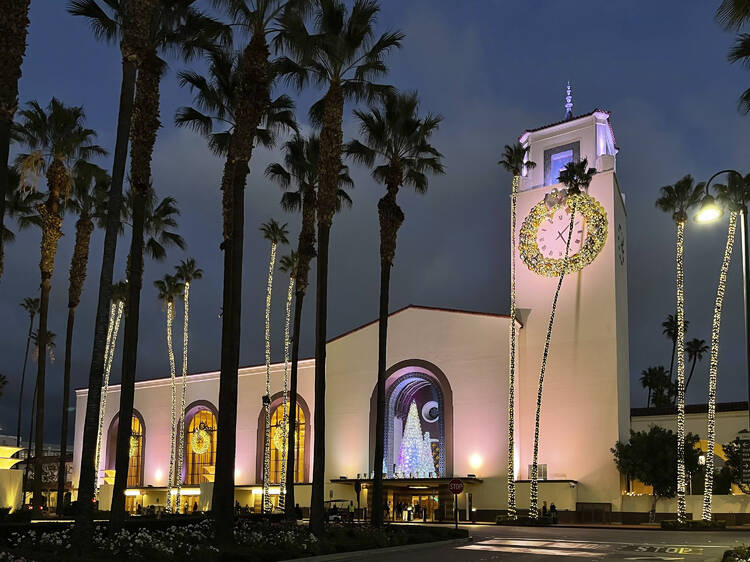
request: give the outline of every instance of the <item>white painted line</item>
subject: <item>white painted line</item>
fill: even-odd
[[[600,543],[576,542],[562,540],[560,541],[552,541],[537,539],[491,539],[478,542],[478,544],[491,544],[513,546],[524,546],[552,548],[573,549],[577,548],[581,549],[598,550],[602,550],[607,549],[608,544]]]
[[[630,545],[643,546],[666,547],[674,546],[675,547],[693,547],[716,548],[735,548],[735,544],[728,545],[716,544],[699,544],[685,543],[681,544],[663,543],[644,543],[632,541],[628,542],[608,541],[598,541],[592,540],[585,542],[590,543],[610,545]],[[549,539],[533,539],[526,537],[518,537],[516,538],[509,538],[509,540],[527,540],[532,541],[547,542]],[[556,539],[556,542],[577,542],[569,539]],[[488,539],[492,541],[497,539]]]

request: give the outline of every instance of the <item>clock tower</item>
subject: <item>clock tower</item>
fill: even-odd
[[[517,202],[517,250],[514,256],[516,272],[516,301],[523,327],[519,333],[517,387],[516,444],[516,479],[529,479],[532,460],[538,381],[552,301],[562,267],[570,217],[566,204],[560,202],[565,186],[558,182],[558,174],[568,164],[585,158],[596,171],[583,202],[577,208],[567,270],[560,293],[550,345],[542,401],[538,463],[540,479],[577,481],[577,502],[611,504],[614,511],[621,510],[621,481],[610,450],[618,439],[628,439],[630,426],[626,241],[626,211],[616,174],[616,145],[608,111],[597,110],[574,117],[569,91],[564,121],[523,132],[519,140],[527,150],[526,159],[537,163],[522,177]],[[528,498],[519,495],[519,507],[528,507]],[[540,503],[544,498],[544,487],[541,483]]]

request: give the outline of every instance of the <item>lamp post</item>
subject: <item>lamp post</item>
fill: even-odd
[[[748,301],[750,297],[750,241],[748,237],[748,213],[747,206],[743,200],[739,212],[740,216],[742,245],[742,264],[745,331],[745,338],[747,369],[749,423],[748,427],[750,430],[750,307]],[[710,194],[709,190],[711,182],[718,176],[725,173],[736,175],[740,181],[744,183],[744,178],[740,172],[732,169],[726,169],[715,173],[706,183],[705,187],[706,193],[703,198],[700,209],[694,219],[700,223],[708,223],[719,219],[723,213],[721,209]]]

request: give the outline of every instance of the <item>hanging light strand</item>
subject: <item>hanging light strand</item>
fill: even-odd
[[[106,373],[106,369],[112,337],[117,306],[115,302],[110,303],[110,312],[105,347],[104,359],[105,373],[103,381],[102,390],[100,397],[100,403],[96,449],[95,459],[94,463],[96,474],[96,495],[98,495],[99,483],[99,469],[101,449],[101,438],[103,427],[103,420],[106,407],[107,395],[108,378]]]
[[[273,507],[270,497],[270,450],[271,446],[270,437],[270,420],[271,416],[270,405],[270,364],[271,360],[270,339],[270,313],[274,267],[276,255],[277,244],[274,240],[271,245],[271,254],[269,262],[269,269],[267,285],[265,316],[265,350],[266,372],[265,417],[263,483],[263,512],[270,513]]]
[[[569,233],[567,238],[561,273],[559,277],[552,304],[546,336],[539,377],[535,421],[530,497],[530,504],[529,517],[537,520],[539,516],[538,505],[538,460],[540,417],[544,377],[546,369],[552,330],[554,322],[559,294],[566,271],[577,203],[578,195],[568,195],[568,201],[570,205],[570,216]]]
[[[516,337],[516,277],[515,265],[516,247],[516,216],[517,196],[520,180],[520,176],[514,174],[512,183],[511,204],[511,260],[510,315],[509,346],[508,408],[508,427],[507,474],[508,496],[508,518],[516,519],[515,484],[514,451],[514,445],[515,373]]]
[[[171,410],[170,441],[169,458],[170,456],[169,472],[167,490],[167,499],[165,509],[168,513],[172,513],[172,504],[173,500],[171,491],[172,491],[174,480],[175,458],[176,418],[176,376],[175,359],[173,350],[172,335],[172,328],[174,313],[174,303],[168,299],[166,315],[167,317],[166,336],[170,368],[171,386]]]
[[[177,431],[178,435],[177,454],[176,481],[177,492],[176,497],[177,510],[179,513],[181,497],[182,476],[185,442],[185,433],[184,428],[186,400],[186,379],[188,360],[189,302],[189,297],[190,281],[186,280],[184,284],[184,313],[183,336],[182,377],[181,405],[178,416],[178,426]]]
[[[291,274],[289,281],[285,312],[284,355],[283,405],[282,438],[283,446],[282,450],[279,505],[280,509],[285,507],[286,482],[287,446],[289,427],[288,377],[289,369],[290,326],[291,316],[291,308],[295,279],[293,274]]]
[[[679,523],[683,523],[687,520],[686,507],[685,453],[684,449],[685,443],[685,363],[684,359],[685,339],[684,294],[684,281],[683,266],[685,221],[680,219],[677,223],[676,258],[676,280],[677,330],[675,346],[677,355],[677,493],[678,505],[677,518]]]
[[[737,220],[737,211],[732,211],[730,215],[727,239],[718,284],[712,323],[711,345],[709,375],[708,414],[707,446],[705,468],[704,498],[702,513],[702,520],[707,521],[712,521],[712,498],[714,463],[715,428],[716,391],[717,381],[719,346],[719,340],[722,308],[725,291],[727,273],[731,259]]]
[[[124,301],[111,302],[106,344],[105,342],[105,357],[103,383],[100,401],[100,407],[98,423],[97,444],[95,458],[96,481],[95,490],[95,497],[98,499],[101,450],[103,426],[106,409],[109,381],[119,327],[124,307]]]

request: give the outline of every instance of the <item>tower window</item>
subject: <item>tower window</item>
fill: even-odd
[[[578,161],[580,157],[580,142],[575,142],[553,148],[544,151],[545,181],[545,185],[551,185],[559,183],[558,176],[568,163]]]

